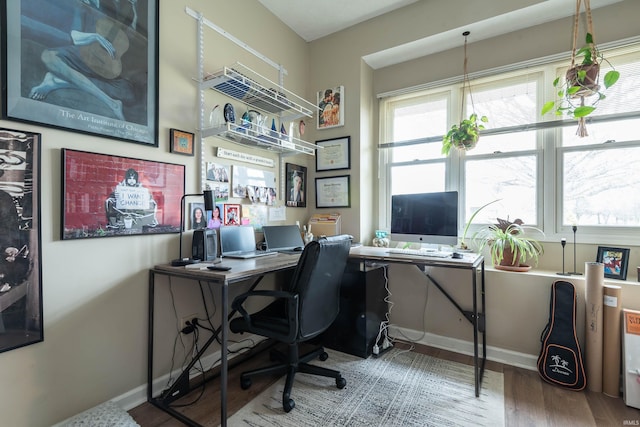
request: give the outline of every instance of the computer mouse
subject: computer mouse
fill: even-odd
[[[455,259],[461,259],[463,258],[463,254],[455,252],[453,253],[452,254],[452,258]]]
[[[304,248],[302,247],[296,247],[292,250],[297,251],[303,251]]]

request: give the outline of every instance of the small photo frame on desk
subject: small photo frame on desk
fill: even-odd
[[[626,248],[604,247],[599,245],[597,255],[597,262],[604,263],[604,277],[613,279],[626,280],[630,249]]]
[[[350,136],[340,138],[328,139],[316,141],[316,145],[320,148],[316,152],[316,171],[343,170],[350,169]]]

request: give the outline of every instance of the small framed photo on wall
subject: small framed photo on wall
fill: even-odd
[[[285,190],[286,194],[286,205],[289,207],[306,207],[306,196],[307,168],[302,166],[289,163],[287,163],[285,168],[286,178],[286,186]]]
[[[317,129],[326,129],[340,126],[344,126],[344,85],[331,88],[327,88],[317,92],[317,104],[318,108]]]
[[[189,156],[194,156],[194,133],[192,133],[171,128],[170,131],[170,152]]]
[[[223,223],[226,227],[226,225],[240,225],[241,221],[241,204],[224,204],[224,214]]]

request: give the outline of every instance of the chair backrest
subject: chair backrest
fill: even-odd
[[[297,335],[297,340],[302,341],[310,339],[325,331],[334,321],[339,311],[340,291],[342,280],[348,257],[351,244],[350,236],[337,236],[330,239],[323,238],[306,245],[290,284],[290,290],[298,293],[299,299],[299,329]]]

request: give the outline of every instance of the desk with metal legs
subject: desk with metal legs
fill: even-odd
[[[463,259],[443,258],[389,253],[387,248],[361,246],[356,248],[352,248],[350,252],[350,258],[365,261],[373,261],[386,263],[409,264],[415,265],[444,295],[473,326],[474,344],[474,360],[475,396],[479,396],[486,360],[486,333],[485,310],[485,280],[484,259],[481,255],[470,253],[465,253]],[[439,283],[426,271],[425,267],[438,267],[469,270],[471,274],[472,302],[472,310],[464,310],[459,304],[446,290],[443,286]],[[481,309],[478,309],[477,292],[477,277],[479,273],[481,277],[480,284]],[[482,334],[482,356],[479,355],[479,334]]]
[[[231,267],[230,271],[213,271],[193,266],[187,267],[174,267],[170,265],[157,265],[149,271],[148,346],[148,366],[147,401],[189,426],[200,426],[200,424],[190,419],[170,406],[171,401],[184,395],[185,391],[189,392],[189,371],[216,339],[220,337],[221,354],[220,369],[220,392],[221,426],[227,426],[228,327],[228,323],[234,313],[229,311],[228,290],[229,286],[241,282],[252,281],[251,288],[255,287],[266,274],[292,269],[297,265],[300,254],[280,254],[273,256],[256,258],[247,260],[224,260],[224,265]],[[193,358],[190,364],[184,368],[177,380],[161,396],[153,397],[154,325],[155,297],[155,277],[165,276],[212,283],[220,288],[221,324]]]

